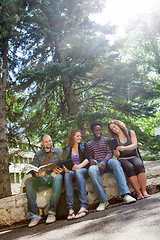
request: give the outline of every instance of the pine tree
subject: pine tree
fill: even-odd
[[[6,94],[8,82],[9,78],[8,69],[13,69],[16,64],[13,60],[14,56],[14,51],[11,39],[17,37],[17,30],[15,27],[19,20],[19,16],[22,6],[28,1],[16,0],[1,0],[0,3],[0,58],[1,56],[0,65],[0,150],[1,154],[0,163],[0,198],[6,197],[11,195],[10,181],[9,172],[9,160],[8,155],[7,134],[6,111]],[[13,52],[13,55],[10,53]],[[17,44],[18,46],[18,41]]]

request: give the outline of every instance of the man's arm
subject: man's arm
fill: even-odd
[[[106,166],[106,165],[108,162],[113,156],[112,152],[111,152],[108,142],[108,138],[106,141],[106,147],[107,153],[104,159],[102,159],[104,160],[100,162],[99,167],[98,165],[99,170],[104,170]]]
[[[89,143],[91,142],[87,143],[87,144],[89,151],[90,164],[93,165],[97,165],[97,162],[94,158],[94,150],[91,144]]]
[[[108,144],[108,141],[106,141],[107,145],[106,143],[107,150],[107,154],[104,160],[103,160],[106,164],[113,156],[113,155]]]
[[[34,156],[32,163],[32,165],[33,165],[39,168],[40,166],[39,160],[39,156],[38,151]],[[35,172],[34,171],[33,176],[38,177],[43,177],[45,175],[45,171],[41,172]]]

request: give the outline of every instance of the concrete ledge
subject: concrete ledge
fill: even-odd
[[[22,193],[17,195],[6,198],[0,199],[0,227],[5,227],[3,226],[11,225],[15,223],[27,221],[30,218],[27,209],[27,203],[26,194]],[[160,159],[159,161],[145,162],[145,166],[147,174],[147,189],[150,194],[160,191]],[[110,203],[115,202],[119,202],[121,198],[120,197],[116,182],[114,176],[110,173],[105,173],[102,177],[103,184],[106,192],[109,199]],[[89,208],[95,207],[98,202],[97,196],[93,188],[90,178],[86,178],[86,186],[88,194],[88,200]],[[38,205],[42,208],[49,202],[50,196],[52,193],[51,189],[41,189],[41,192],[38,193],[37,200]],[[60,204],[58,208],[58,219],[63,218],[67,213],[66,205],[65,200],[65,196],[64,191],[60,200]],[[79,208],[78,204],[78,195],[75,195],[75,204],[76,208]],[[130,191],[134,194],[133,188],[129,185]],[[44,213],[47,214],[47,207]]]

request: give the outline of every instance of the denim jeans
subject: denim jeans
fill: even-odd
[[[117,159],[110,159],[106,165],[105,169],[103,170],[99,170],[98,167],[99,163],[104,160],[99,161],[97,165],[93,165],[89,167],[89,171],[88,172],[94,187],[100,202],[102,203],[107,201],[108,198],[104,189],[103,184],[100,176],[107,172],[111,172],[113,173],[116,180],[119,191],[121,196],[125,194],[131,193],[127,185],[126,178],[125,176],[121,165]]]
[[[87,198],[86,185],[85,180],[85,176],[86,176],[88,171],[87,170],[86,168],[80,168],[75,171],[71,171],[67,173],[65,173],[64,177],[64,181],[66,193],[66,197],[67,207],[69,209],[73,209],[74,207],[74,194],[73,183],[73,179],[77,180],[76,181],[78,192],[80,203],[81,207],[88,208]]]
[[[53,192],[53,194],[51,197],[50,202],[50,206],[49,211],[54,212],[56,212],[57,205],[61,194],[62,187],[63,177],[61,174],[57,174],[53,179],[51,176],[48,182],[46,181],[41,177],[36,177],[32,179],[29,180],[26,184],[26,193],[28,204],[28,210],[34,214],[39,215],[39,209],[36,202],[36,198],[39,186],[40,187],[51,187]]]

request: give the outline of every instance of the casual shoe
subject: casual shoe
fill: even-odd
[[[37,225],[41,219],[32,218],[28,226],[29,227],[33,227]]]
[[[73,220],[75,217],[75,213],[73,209],[72,212],[68,214],[67,220]]]
[[[109,204],[109,202],[107,201],[103,203],[100,203],[98,207],[97,206],[96,211],[101,211],[105,210],[105,209]]]
[[[131,196],[126,194],[123,199],[124,202],[128,204],[136,202],[136,199]]]
[[[151,195],[150,196],[147,192],[147,194],[143,194],[143,198],[147,198],[152,196]]]
[[[86,209],[84,210],[79,210],[75,217],[75,219],[81,218],[87,215],[88,214],[88,210]]]
[[[139,195],[138,197],[137,195],[137,200],[145,199],[144,198],[144,196],[143,195]]]
[[[56,216],[53,214],[48,214],[48,216],[46,220],[46,224],[52,223],[56,221]]]

